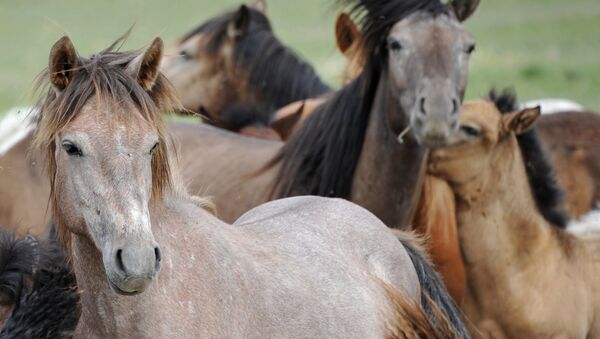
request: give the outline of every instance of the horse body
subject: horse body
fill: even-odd
[[[600,247],[600,238],[580,239],[551,224],[539,210],[527,175],[524,157],[515,135],[525,132],[539,115],[539,109],[527,109],[502,115],[492,102],[472,102],[463,106],[462,135],[457,138],[456,145],[433,152],[429,170],[449,182],[457,197],[457,218],[459,235],[467,273],[468,288],[463,309],[476,328],[471,333],[479,333],[485,338],[533,338],[564,337],[575,338],[594,337],[598,335],[598,274],[597,254]]]

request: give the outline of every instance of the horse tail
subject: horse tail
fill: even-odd
[[[0,331],[0,338],[71,338],[78,322],[80,313],[79,296],[77,291],[75,277],[63,255],[58,244],[52,241],[41,241],[29,236],[23,239],[14,241],[15,246],[26,240],[28,245],[26,258],[31,259],[26,267],[31,269],[16,273],[21,284],[20,288],[20,295],[13,301],[14,305],[13,309]],[[22,284],[26,280],[30,280],[32,284]],[[0,235],[5,238],[5,231],[0,231]],[[7,243],[3,241],[0,245],[4,247]]]
[[[451,298],[441,279],[430,263],[425,253],[421,248],[419,240],[410,233],[402,232],[395,232],[400,241],[406,249],[414,266],[421,285],[421,303],[423,310],[436,330],[433,336],[428,335],[424,337],[443,338],[471,338],[463,321],[462,313]]]

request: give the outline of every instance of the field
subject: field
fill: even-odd
[[[600,95],[596,94],[600,86],[600,0],[482,0],[482,4],[467,26],[478,42],[477,50],[471,62],[468,98],[481,96],[492,86],[513,86],[522,100],[545,97],[561,97],[575,100],[594,110],[600,110]],[[186,0],[177,2],[161,0],[107,0],[99,1],[51,0],[0,0],[0,112],[16,105],[31,103],[32,80],[46,64],[49,50],[53,42],[66,33],[71,36],[81,55],[89,55],[107,46],[131,26],[135,25],[125,48],[140,48],[158,34],[170,44],[178,37],[207,18],[239,4],[239,0]],[[333,0],[304,0],[300,1],[268,0],[268,11],[277,34],[285,43],[310,61],[327,81],[334,85],[338,84],[340,71],[345,63],[335,47],[333,25],[337,10],[331,7]]]

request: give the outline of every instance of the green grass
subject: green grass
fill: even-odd
[[[595,110],[600,110],[600,95],[595,94],[600,87],[600,0],[484,0],[477,12],[467,26],[479,43],[471,63],[468,98],[483,95],[492,86],[514,86],[522,100],[544,97],[563,97],[578,101]],[[0,113],[15,105],[31,103],[31,88],[34,77],[47,63],[48,52],[53,42],[66,32],[71,36],[80,54],[88,55],[105,47],[135,23],[134,28],[125,48],[138,48],[150,42],[154,36],[160,35],[169,43],[205,19],[238,4],[240,0],[186,0],[182,1],[150,0],[107,0],[97,1],[65,0],[0,0],[0,103]],[[329,83],[337,85],[344,61],[335,48],[333,24],[336,13],[331,7],[332,0],[304,0],[300,1],[268,0],[269,10],[276,33],[284,42],[309,60]]]

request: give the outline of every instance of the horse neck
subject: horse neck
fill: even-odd
[[[512,136],[500,143],[489,161],[494,166],[489,166],[487,171],[460,185],[453,184],[453,188],[457,196],[457,214],[459,235],[467,268],[474,267],[485,267],[486,278],[497,276],[498,281],[503,278],[510,279],[506,272],[508,266],[515,270],[547,257],[549,252],[561,248],[557,232],[553,232],[552,227],[538,211],[527,177],[524,164],[516,138]]]
[[[402,130],[408,125],[408,119],[391,94],[389,85],[386,75],[381,75],[370,115],[362,150],[354,176],[352,190],[352,201],[368,209],[378,217],[388,226],[394,228],[404,228],[409,226],[415,212],[418,199],[421,191],[427,150],[411,140],[400,143],[397,135],[390,126],[389,116],[403,117]]]
[[[323,82],[313,69],[304,61],[290,51],[285,47],[277,51],[284,54],[272,56],[283,60],[276,60],[276,64],[288,64],[292,71],[273,73],[270,79],[264,79],[258,84],[253,84],[251,78],[253,77],[252,70],[249,70],[247,82],[246,86],[246,90],[240,90],[242,98],[246,96],[251,100],[257,100],[260,106],[270,110],[270,113],[275,113],[275,110],[294,102],[307,99],[320,97],[331,91],[331,88]],[[261,77],[267,77],[264,73],[258,75]],[[242,93],[247,91],[250,95],[249,96]]]

